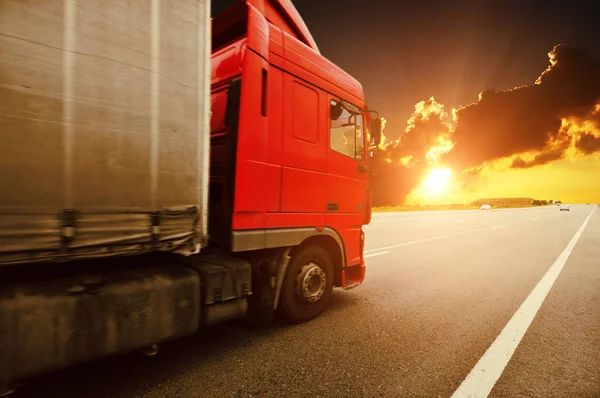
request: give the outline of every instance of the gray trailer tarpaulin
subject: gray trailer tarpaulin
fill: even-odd
[[[210,88],[210,28],[209,1],[187,0],[124,1],[120,0],[53,0],[39,1],[3,0],[0,4],[0,265],[15,263],[120,255],[162,250],[190,254],[198,251],[207,237],[207,225]]]

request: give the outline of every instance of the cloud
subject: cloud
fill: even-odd
[[[593,134],[589,132],[584,132],[586,133],[581,134],[575,143],[575,147],[584,154],[589,155],[595,152],[600,152],[600,137]]]
[[[520,157],[516,157],[513,161],[511,167],[514,168],[530,168],[536,166],[547,164],[553,161],[561,159],[563,156],[563,150],[551,150],[553,151],[543,152],[535,156],[534,159],[527,161]]]
[[[503,91],[486,91],[481,93],[478,102],[458,109],[454,112],[457,125],[451,136],[456,145],[446,159],[460,168],[469,168],[490,161],[526,152],[536,151],[540,153],[537,161],[524,163],[533,165],[545,163],[562,158],[558,148],[552,148],[554,142],[560,140],[562,120],[568,117],[587,119],[593,118],[596,106],[600,101],[600,61],[580,50],[563,45],[556,46],[549,54],[551,64],[541,75],[534,84]],[[524,162],[516,161],[517,166]],[[562,146],[565,151],[568,146]]]
[[[529,160],[525,160],[520,156],[515,157],[511,165],[511,168],[529,168],[544,165],[564,158],[566,152],[571,145],[573,138],[571,134],[572,130],[570,125],[563,123],[563,126],[553,139],[546,143],[544,149]]]
[[[550,65],[534,83],[508,90],[481,92],[477,102],[453,110],[455,128],[445,121],[446,115],[444,107],[433,98],[418,103],[405,131],[398,140],[383,144],[375,151],[374,174],[374,203],[401,204],[406,196],[417,187],[433,164],[442,164],[459,173],[465,184],[472,180],[489,164],[503,159],[509,161],[507,167],[519,169],[536,167],[565,158],[568,151],[573,148],[581,155],[588,155],[600,151],[600,60],[579,49],[560,43],[549,54]]]
[[[447,146],[447,142],[451,128],[450,124],[443,120],[447,115],[444,110],[444,106],[432,97],[425,101],[421,101],[415,105],[415,110],[407,122],[407,127],[397,140],[391,141],[383,140],[379,148],[380,155],[388,159],[400,160],[410,156],[414,162],[421,161],[433,162],[437,156],[450,150]]]
[[[429,169],[430,165],[436,163],[439,157],[451,150],[451,143],[450,138],[451,126],[443,120],[447,116],[443,106],[432,97],[430,99],[417,103],[413,113],[407,122],[407,127],[397,140],[389,141],[383,139],[381,145],[374,150],[375,154],[371,168],[375,171],[372,176],[372,186],[374,194],[374,205],[391,205],[403,202],[405,197],[420,183]]]

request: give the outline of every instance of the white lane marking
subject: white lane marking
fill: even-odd
[[[391,253],[388,251],[381,251],[383,252],[374,253],[362,256],[365,258],[373,257],[381,255],[387,254]]]
[[[440,215],[426,215],[411,217],[392,218],[378,219],[373,219],[369,225],[373,225],[375,223],[384,223],[408,220],[420,219],[425,220],[445,218],[449,218],[450,219],[455,217],[457,215],[453,214],[442,214]],[[474,214],[469,214],[472,215]]]
[[[384,250],[392,248],[400,247],[414,244],[419,243],[431,241],[448,237],[456,236],[480,231],[487,230],[491,229],[493,227],[484,227],[486,228],[481,228],[465,231],[449,234],[441,235],[429,238],[406,242],[387,246],[381,247],[375,249],[365,250],[365,252],[371,252]]]
[[[441,210],[438,214],[434,214],[439,211],[406,211],[412,215],[408,217],[389,217],[393,215],[398,215],[399,212],[383,213],[378,213],[378,217],[374,214],[370,223],[369,226],[372,226],[377,223],[383,223],[406,220],[419,219],[438,219],[441,217],[453,217],[467,215],[476,216],[482,213],[480,210],[459,210],[449,211]],[[522,212],[527,215],[529,210],[537,210],[541,208],[529,209],[531,208],[519,208],[513,209],[507,208],[505,209],[493,209],[494,213],[508,211],[517,211]],[[511,215],[502,215],[501,218],[506,218],[511,217]],[[418,212],[418,216],[414,214]]]
[[[397,221],[417,219],[434,219],[447,218],[451,219],[460,216],[466,216],[464,215],[473,216],[477,216],[482,213],[471,213],[473,212],[466,213],[462,213],[462,211],[459,213],[453,213],[433,214],[429,213],[416,216],[391,218],[387,217],[383,218],[373,218],[370,225],[374,223],[384,223]]]
[[[428,210],[422,211],[422,210],[390,212],[374,212],[372,216],[373,221],[379,220],[395,215],[399,215],[402,213],[414,215],[414,214],[418,214],[421,216],[434,215],[457,215],[481,213],[481,210],[475,209],[470,209],[468,210]],[[548,208],[553,208],[553,206],[541,206],[537,207],[513,208],[502,208],[492,209],[492,213],[505,212],[525,212],[539,210],[548,210]]]
[[[559,275],[595,210],[594,208],[566,247],[506,325],[500,334],[470,372],[451,398],[479,398],[487,397],[501,375],[533,320],[551,288]]]
[[[371,252],[410,245],[424,242],[431,241],[448,237],[456,236],[480,231],[501,229],[507,227],[508,225],[512,225],[521,223],[523,221],[516,221],[503,226],[499,225],[470,230],[456,233],[442,235],[434,237],[413,241],[406,242],[398,244],[371,249],[364,250],[364,253]]]

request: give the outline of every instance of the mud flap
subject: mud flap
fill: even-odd
[[[253,289],[254,289],[254,294],[248,298],[248,312],[245,318],[247,322],[257,325],[265,325],[271,323],[273,320],[274,313],[273,309],[274,303],[274,290],[271,284],[271,278],[259,277],[254,279],[255,281]]]

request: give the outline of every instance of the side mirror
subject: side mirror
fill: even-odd
[[[370,129],[371,131],[371,137],[372,137],[374,141],[374,145],[379,145],[381,141],[382,129],[382,119],[378,117],[378,118],[372,120]]]

